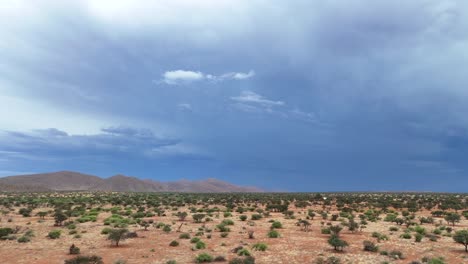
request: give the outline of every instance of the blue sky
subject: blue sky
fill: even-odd
[[[468,33],[468,2],[460,0],[373,1],[369,0],[287,1],[226,0],[118,1],[114,0],[52,1],[19,1],[0,2],[0,175],[67,170],[73,170],[107,177],[118,173],[159,180],[217,178],[239,184],[254,185],[271,190],[307,191],[371,190],[468,191]]]

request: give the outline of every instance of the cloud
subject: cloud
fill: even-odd
[[[193,110],[192,105],[188,103],[181,103],[176,106],[180,109],[179,110],[183,111],[192,112]]]
[[[276,101],[267,99],[264,97],[252,91],[242,91],[240,95],[235,97],[231,97],[231,100],[238,102],[243,104],[258,105],[268,108],[270,108],[274,106],[282,106],[286,104],[282,101]]]
[[[207,81],[218,82],[228,80],[245,80],[250,78],[254,76],[255,72],[252,70],[247,73],[237,72],[231,72],[223,74],[218,76],[210,74],[205,74],[199,71],[176,70],[172,71],[167,71],[163,73],[163,77],[162,82],[163,82],[169,85],[187,84],[193,82],[207,80]]]
[[[177,70],[173,71],[168,71],[163,74],[163,81],[168,84],[172,85],[176,84],[187,83],[196,81],[203,80],[205,77],[203,73],[199,72],[180,70]]]
[[[0,139],[1,151],[7,156],[15,158],[19,157],[26,158],[30,156],[49,157],[59,159],[63,157],[96,156],[129,155],[127,156],[145,156],[146,153],[157,149],[182,144],[180,139],[158,137],[151,131],[147,129],[138,129],[129,127],[120,126],[116,127],[103,128],[101,133],[95,134],[84,134],[73,135],[55,128],[45,129],[38,129],[27,132],[9,131],[4,131],[0,133]]]

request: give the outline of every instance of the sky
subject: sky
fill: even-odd
[[[468,192],[468,2],[463,0],[419,0],[405,1],[383,0],[266,1],[262,0],[180,0],[162,1],[138,0],[27,1],[18,0],[0,2],[0,176],[68,170],[106,177],[121,174],[163,181],[212,178],[279,191],[415,191]]]

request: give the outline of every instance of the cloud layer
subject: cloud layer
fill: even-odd
[[[199,71],[173,70],[175,71],[166,71],[163,75],[162,81],[167,84],[172,85],[183,84],[187,84],[198,81],[207,80],[205,81],[218,82],[228,80],[245,80],[250,78],[254,76],[255,72],[252,70],[246,73],[238,72],[231,72],[227,73],[217,76],[210,74],[205,74]]]
[[[468,170],[465,160],[468,151],[467,54],[468,3],[461,0],[372,1],[368,0],[332,1],[196,1],[177,0],[168,2],[144,0],[134,1],[19,1],[0,4],[0,129],[4,131],[0,139],[0,171],[37,171],[72,169],[104,175],[118,172],[161,179],[214,177],[271,188],[283,188],[300,191],[321,190],[401,190],[401,181],[411,190],[463,191]]]

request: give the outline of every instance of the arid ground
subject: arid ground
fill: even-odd
[[[136,206],[121,206],[102,203],[96,218],[89,221],[78,221],[82,216],[69,216],[62,226],[57,226],[53,211],[54,207],[42,205],[34,208],[29,217],[25,217],[17,212],[26,206],[17,204],[8,209],[3,205],[0,227],[15,229],[11,239],[0,240],[0,263],[14,263],[63,264],[65,260],[75,257],[69,254],[69,249],[72,244],[80,248],[80,255],[96,255],[102,257],[103,263],[166,263],[171,260],[181,263],[195,263],[196,257],[202,253],[225,257],[226,262],[239,257],[233,249],[240,246],[248,250],[255,259],[255,263],[320,263],[320,257],[325,262],[332,256],[339,258],[342,263],[410,263],[415,260],[421,263],[424,256],[428,259],[443,257],[445,263],[468,263],[468,256],[462,244],[457,244],[451,236],[457,231],[468,228],[468,220],[462,216],[454,226],[446,221],[443,216],[437,217],[430,213],[438,209],[422,209],[410,214],[413,221],[401,223],[385,221],[388,213],[381,212],[378,216],[379,220],[369,221],[358,215],[364,215],[370,208],[360,208],[349,217],[338,216],[336,220],[332,222],[332,215],[339,215],[344,211],[337,209],[335,202],[325,205],[312,202],[308,205],[298,208],[292,203],[288,208],[289,213],[271,211],[265,215],[266,204],[242,204],[247,208],[252,206],[256,209],[240,213],[236,210],[226,210],[226,204],[209,204],[197,201],[194,205],[168,205],[157,215],[140,217],[134,222],[116,227],[124,227],[131,232],[136,232],[137,237],[122,240],[118,246],[112,245],[106,234],[101,233],[104,228],[112,228],[114,224],[105,225],[105,221],[119,208],[126,209],[134,214],[138,210]],[[322,229],[339,225],[343,227],[338,237],[350,244],[341,251],[336,250],[327,242],[331,235]],[[190,238],[199,237],[205,244],[207,248],[197,249],[190,239],[180,239],[179,235],[189,233]],[[275,229],[281,236],[277,238],[268,237],[273,221],[279,221],[283,227]],[[191,215],[201,212],[211,215],[208,220],[196,224]],[[366,240],[373,242],[378,248],[377,252],[364,251],[362,242]],[[217,226],[227,219],[232,220],[233,225],[228,224],[229,232],[220,232]],[[355,231],[350,231],[347,223],[352,217],[359,224]],[[32,230],[29,242],[21,243],[16,240],[28,232]],[[253,250],[252,245],[263,242],[267,247],[266,251]],[[386,209],[403,219],[402,212],[407,209],[394,209],[390,207]],[[60,238],[52,239],[47,236],[53,230],[61,230]],[[388,254],[393,251],[401,252],[404,259],[399,259]],[[306,220],[311,225],[306,232],[299,220]],[[420,223],[420,217],[431,218],[432,223]],[[187,212],[187,217],[182,221],[177,212]],[[418,232],[424,234],[420,242],[415,241]],[[411,236],[407,240],[401,236],[405,231]],[[37,215],[38,212],[49,212],[42,218]],[[252,215],[261,215],[260,219],[252,221]],[[177,241],[179,246],[170,246],[171,241]],[[147,206],[139,210],[145,212],[151,210]],[[163,231],[164,225],[170,226],[170,230]],[[245,215],[248,219],[241,221],[241,215]],[[86,212],[96,206],[88,206]],[[253,238],[249,238],[249,231],[253,233]],[[142,223],[147,223],[147,231]],[[321,216],[324,211],[327,218]]]

